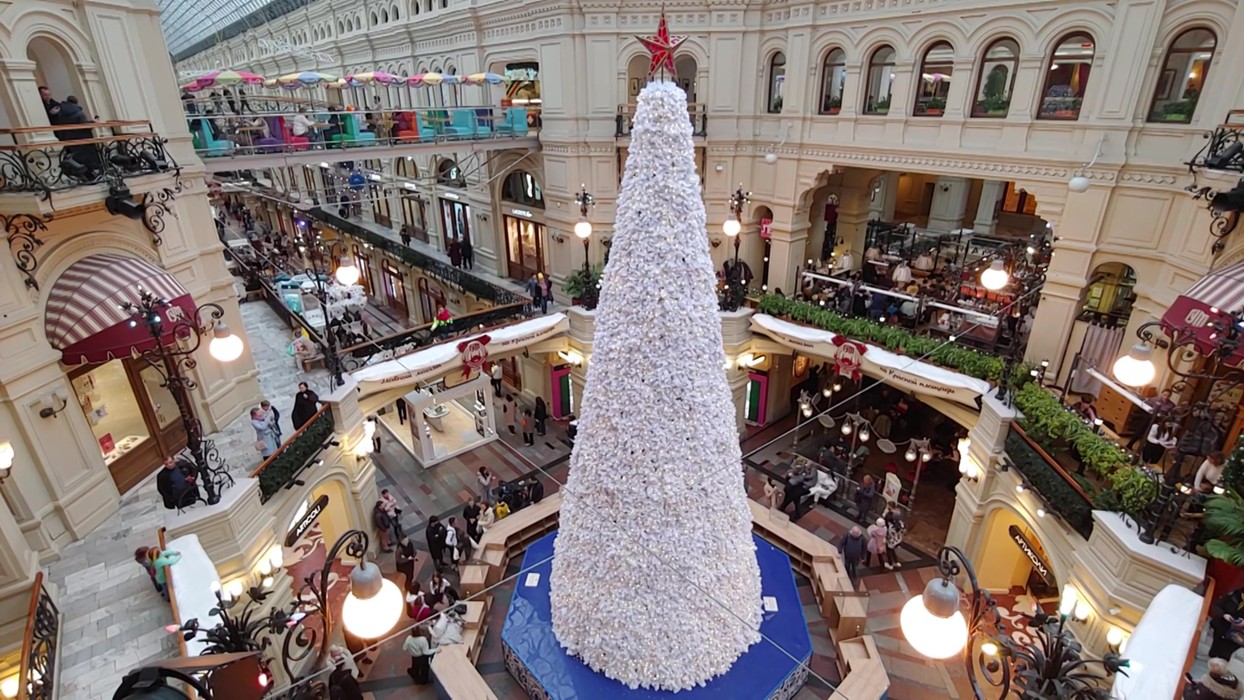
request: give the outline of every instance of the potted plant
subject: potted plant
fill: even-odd
[[[925,102],[925,109],[924,114],[932,116],[938,116],[942,115],[945,107],[945,100],[938,97],[934,97]]]
[[[982,97],[977,102],[974,109],[973,115],[991,117],[1006,116],[1009,108],[1009,100],[1004,93],[1006,89],[1008,76],[1006,70],[997,67],[986,76],[982,92]]]
[[[873,112],[874,114],[883,115],[888,114],[891,102],[891,97],[888,95],[875,104]]]
[[[602,268],[594,267],[586,271],[582,268],[578,268],[568,275],[562,289],[572,298],[572,305],[578,305],[590,310],[596,307],[599,295],[599,285],[601,277]]]
[[[842,104],[842,100],[840,96],[835,97],[831,97],[826,100],[823,111],[825,114],[836,115],[840,113]]]

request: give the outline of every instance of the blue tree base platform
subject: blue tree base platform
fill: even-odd
[[[737,699],[756,700],[790,700],[806,682],[812,645],[792,569],[787,555],[754,534],[762,584],[762,595],[776,601],[776,610],[765,611],[760,631],[764,637],[739,658],[727,673],[713,679],[705,686],[678,692],[629,688],[594,671],[562,648],[552,632],[549,587],[555,532],[529,545],[501,634],[506,669],[533,700],[666,700]],[[677,614],[675,605],[671,605],[671,614]]]

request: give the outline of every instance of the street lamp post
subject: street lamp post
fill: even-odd
[[[749,200],[750,192],[744,192],[741,183],[728,200],[729,212],[727,219],[723,222],[722,229],[727,237],[733,239],[734,256],[730,269],[730,273],[726,281],[726,310],[731,311],[736,310],[743,302],[745,282],[742,278],[739,260],[741,241],[742,218],[744,209]]]
[[[140,356],[162,376],[161,386],[171,393],[179,411],[189,450],[194,460],[196,479],[204,488],[209,506],[220,501],[217,478],[224,482],[229,480],[227,473],[209,466],[203,442],[202,425],[195,413],[189,394],[198,384],[186,374],[197,366],[195,354],[201,345],[203,337],[210,333],[209,353],[218,361],[229,362],[238,358],[243,350],[242,340],[231,332],[223,321],[224,311],[220,305],[211,303],[198,306],[192,318],[186,318],[180,308],[138,286],[138,302],[125,302],[120,307],[130,314],[130,326],[145,325],[155,342],[153,347],[143,351]],[[168,342],[169,334],[173,340]]]
[[[1039,613],[1031,617],[1028,627],[1035,633],[1032,641],[1019,642],[1007,632],[993,597],[980,587],[973,567],[963,552],[956,547],[944,546],[939,550],[937,563],[941,577],[929,581],[922,594],[909,600],[900,613],[900,624],[904,637],[922,656],[945,660],[961,654],[976,700],[986,699],[980,680],[1000,690],[996,698],[1059,698],[1067,700],[1087,700],[1109,696],[1096,684],[1097,678],[1088,672],[1088,665],[1098,665],[1109,675],[1121,672],[1129,663],[1113,651],[1101,659],[1083,658],[1081,646],[1066,628],[1067,619],[1073,615],[1080,619],[1089,612],[1073,589],[1067,586],[1057,615]],[[971,587],[964,596],[954,582],[961,573],[966,577]],[[961,606],[965,597],[967,604],[967,616]]]
[[[594,197],[586,191],[586,185],[582,183],[580,192],[575,195],[575,202],[580,208],[580,220],[574,225],[574,233],[583,243],[585,255],[584,262],[584,283],[589,285],[591,281],[590,260],[590,237],[593,231],[592,225],[587,217],[590,206],[594,206]]]
[[[327,284],[325,278],[329,270],[320,270],[323,255],[326,251],[330,258],[340,262],[334,273],[335,280],[343,286],[352,286],[358,283],[361,273],[351,257],[344,253],[344,245],[338,240],[314,244],[311,253],[312,266],[304,271],[307,276],[314,280],[315,294],[324,315],[324,331],[326,367],[335,386],[340,388],[344,383],[342,362],[338,352],[337,341],[334,331],[335,320],[329,309]]]

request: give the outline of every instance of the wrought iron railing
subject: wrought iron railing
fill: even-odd
[[[1041,496],[1048,508],[1058,515],[1087,541],[1093,530],[1092,512],[1094,508],[1093,500],[1076,480],[1017,426],[1012,425],[1006,439],[1006,453],[1011,463],[1022,475],[1026,485]]]
[[[262,503],[266,502],[281,490],[293,486],[297,477],[323,451],[332,438],[335,424],[330,406],[326,405],[307,423],[290,436],[278,449],[254,470],[250,476],[258,479]]]
[[[60,640],[60,613],[43,583],[43,572],[38,572],[33,583],[24,636],[22,642],[17,700],[51,700],[56,694],[56,662]]]
[[[1244,174],[1244,110],[1231,110],[1224,123],[1205,135],[1207,142],[1188,165],[1193,170],[1202,169],[1223,170]]]
[[[615,138],[628,137],[632,130],[635,111],[635,104],[629,103],[618,104],[615,119]],[[688,108],[688,113],[692,126],[694,136],[706,136],[707,126],[707,114],[706,105],[699,103],[689,103]]]
[[[484,331],[505,325],[529,315],[529,303],[519,302],[511,304],[493,307],[456,317],[447,326],[443,325],[433,331],[432,324],[424,324],[389,335],[350,346],[340,351],[344,367],[348,371],[353,371],[374,362],[390,359],[462,335]]]
[[[37,193],[47,200],[53,192],[103,183],[117,183],[129,178],[170,171],[178,171],[179,167],[166,148],[167,140],[154,132],[113,134],[104,136],[95,136],[99,125],[85,124],[73,130],[52,127],[48,130],[61,135],[69,133],[80,137],[83,130],[93,136],[68,140],[0,145],[0,194]]]
[[[433,257],[320,208],[316,207],[305,212],[309,217],[338,231],[370,244],[375,248],[393,256],[405,264],[419,269],[426,275],[455,289],[496,305],[529,304],[529,299],[468,271],[454,267],[447,262]]]

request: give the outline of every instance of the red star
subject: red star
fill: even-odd
[[[671,36],[669,32],[665,17],[662,13],[656,35],[649,37],[640,36],[636,37],[652,55],[648,77],[652,78],[656,73],[658,69],[668,71],[672,77],[676,77],[674,54],[677,47],[686,40],[687,36]]]

